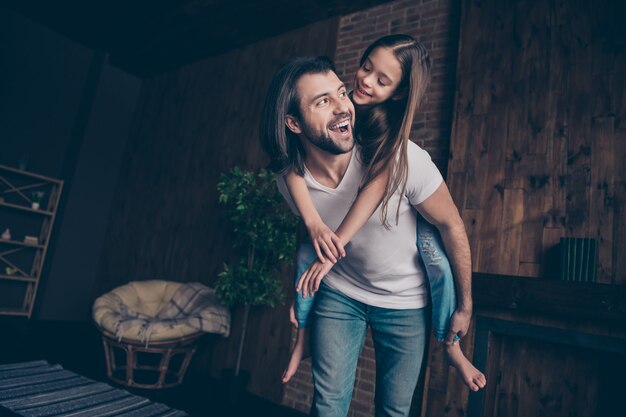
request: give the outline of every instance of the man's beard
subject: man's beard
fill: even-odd
[[[339,155],[344,154],[349,152],[353,149],[355,144],[354,139],[351,140],[347,148],[343,148],[338,144],[333,141],[331,137],[328,136],[323,133],[318,134],[312,131],[305,125],[303,125],[302,128],[303,133],[311,143],[320,149],[324,151],[333,155]]]
[[[354,145],[354,141],[352,141],[348,149],[342,148],[337,144],[329,137],[323,134],[318,136],[311,136],[307,134],[307,136],[310,142],[320,149],[334,155],[339,155],[344,154],[349,152],[353,149]]]

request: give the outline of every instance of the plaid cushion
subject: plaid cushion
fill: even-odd
[[[93,318],[98,325],[116,335],[119,340],[123,338],[140,341],[148,345],[150,341],[177,339],[199,331],[218,334],[228,337],[230,329],[230,312],[218,299],[213,289],[199,283],[172,283],[164,281],[138,281],[119,287],[97,299],[93,307]]]

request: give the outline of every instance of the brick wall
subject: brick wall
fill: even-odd
[[[401,33],[413,36],[425,45],[433,62],[430,82],[425,99],[414,119],[412,139],[429,152],[441,170],[445,173],[447,166],[456,76],[455,72],[458,40],[458,21],[460,14],[460,5],[454,0],[399,0],[343,17],[340,23],[335,61],[339,75],[351,88],[361,55],[368,45],[380,37],[390,34]]]
[[[447,169],[456,75],[455,71],[458,40],[458,21],[460,14],[459,1],[449,0],[399,0],[342,17],[340,22],[335,60],[339,76],[351,87],[361,54],[370,43],[382,36],[395,33],[404,33],[413,36],[426,46],[433,62],[430,83],[425,100],[414,120],[412,139],[419,145],[427,150],[444,175]],[[375,363],[372,339],[368,333],[358,365],[354,392],[349,417],[369,417],[374,415],[374,397]],[[311,358],[303,361],[298,372],[285,388],[283,404],[308,413],[312,398]]]

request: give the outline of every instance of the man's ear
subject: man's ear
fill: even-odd
[[[302,133],[302,131],[299,125],[299,123],[297,119],[291,115],[286,115],[285,118],[285,124],[289,130],[291,130],[293,133],[298,134]]]

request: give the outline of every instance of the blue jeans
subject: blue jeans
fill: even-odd
[[[431,298],[432,312],[432,325],[434,336],[438,341],[443,341],[449,330],[450,319],[456,308],[456,296],[452,271],[448,257],[447,257],[438,231],[435,227],[419,216],[418,215],[417,230],[417,244],[422,261],[429,281]],[[454,339],[459,340],[458,335]]]
[[[296,287],[301,276],[315,259],[317,259],[317,255],[311,243],[303,243],[297,248],[296,263],[296,269],[294,279]],[[308,321],[314,301],[314,296],[309,296],[303,299],[301,291],[296,294],[294,306],[296,319],[298,323],[299,328],[303,328],[308,326]]]
[[[371,328],[376,360],[376,382],[375,405],[377,417],[391,417],[408,416],[412,398],[420,372],[426,342],[427,328],[427,312],[426,308],[398,310],[370,306],[352,299],[322,283],[316,295],[316,305],[313,311],[314,318],[311,328],[312,369],[315,389],[314,394],[312,416],[319,417],[346,417],[351,400],[358,358],[365,338],[367,325]]]

